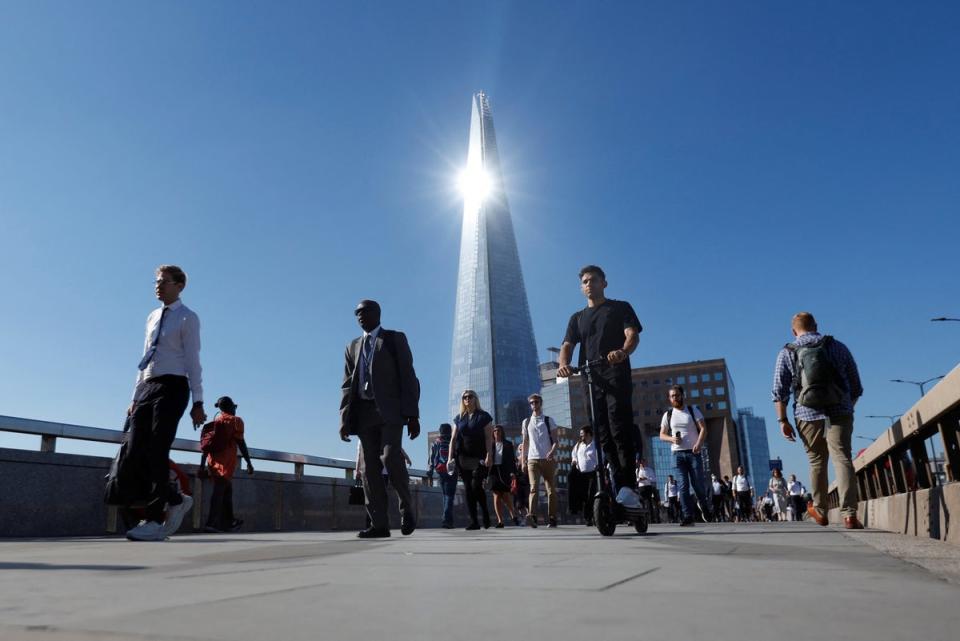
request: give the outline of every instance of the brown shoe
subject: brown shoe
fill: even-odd
[[[828,519],[815,507],[812,501],[808,501],[807,506],[807,513],[814,522],[821,526],[827,526],[829,523]]]
[[[849,516],[844,518],[844,527],[847,529],[864,529],[863,525],[856,516]]]

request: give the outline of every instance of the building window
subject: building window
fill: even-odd
[[[719,387],[715,389],[715,395],[719,396],[723,396],[725,394],[725,390],[723,387]]]
[[[672,385],[672,378],[667,378],[663,380],[666,385]]]
[[[712,392],[711,388],[704,388],[702,391],[703,395],[706,396],[711,396],[712,394]]]
[[[718,409],[724,410],[727,409],[727,402],[725,401],[719,401],[717,404]]]
[[[690,375],[689,380],[689,381],[691,384],[699,382],[698,381],[698,376],[696,375]]]
[[[697,398],[701,395],[698,389],[692,389],[691,391],[690,389],[690,394],[691,398]]]
[[[681,385],[685,384],[686,380],[684,376],[678,376],[676,379],[676,384]]]
[[[713,403],[706,403],[706,409],[708,410],[712,410],[713,408]]]
[[[644,416],[651,416],[651,412],[648,408],[647,410],[644,410]]]
[[[648,381],[646,380],[642,380],[641,379],[640,384],[642,387],[646,387],[648,385]]]
[[[660,380],[658,379],[654,379],[652,383],[654,385],[658,385],[660,384]]]
[[[718,372],[714,373],[714,380],[716,381],[720,381],[724,380],[723,373],[721,372]]]

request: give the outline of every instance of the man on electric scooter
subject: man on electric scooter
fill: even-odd
[[[627,508],[639,508],[641,504],[636,490],[635,461],[636,453],[633,434],[632,381],[629,355],[636,349],[642,327],[631,305],[624,301],[608,299],[603,295],[607,284],[604,271],[599,266],[589,265],[579,270],[581,289],[587,300],[587,307],[571,316],[558,358],[559,366],[557,373],[558,377],[569,377],[572,373],[570,363],[574,347],[579,344],[579,367],[602,358],[607,362],[595,370],[593,399],[594,405],[595,429],[607,463],[611,466],[618,491],[615,501]],[[591,399],[587,391],[587,403]]]

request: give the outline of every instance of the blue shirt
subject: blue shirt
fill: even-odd
[[[854,401],[862,395],[863,391],[857,367],[852,355],[846,346],[834,338],[827,347],[827,354],[840,379],[840,385],[843,389],[843,399],[839,405],[829,408],[824,413],[798,404],[794,400],[794,415],[797,420],[812,421],[852,415]],[[793,355],[785,346],[778,354],[775,368],[772,401],[788,403],[793,390],[794,378],[796,374]],[[821,339],[822,335],[814,332],[798,336],[793,344],[799,346],[811,344]]]

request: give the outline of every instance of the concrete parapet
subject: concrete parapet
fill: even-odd
[[[960,528],[956,527],[956,522],[960,515],[960,482],[953,482],[941,486],[902,493],[859,502],[858,516],[866,527],[919,537],[936,539],[960,546]],[[836,523],[843,522],[839,509],[831,509],[830,520]]]
[[[0,448],[0,537],[102,536],[112,530],[110,512],[103,502],[104,476],[108,473],[111,458]],[[349,530],[363,528],[366,513],[362,507],[348,505],[349,489],[353,482],[347,479],[259,472],[250,477],[240,471],[234,480],[234,505],[237,516],[244,519],[243,531],[314,530]],[[443,500],[439,488],[416,484],[411,487],[420,527],[440,527]],[[182,469],[193,477],[194,506],[192,515],[184,519],[183,532],[203,524],[213,484],[195,478],[197,465],[180,465]],[[399,516],[394,495],[390,491],[393,526],[399,529]],[[465,524],[467,519],[461,500],[455,510],[457,523]]]

